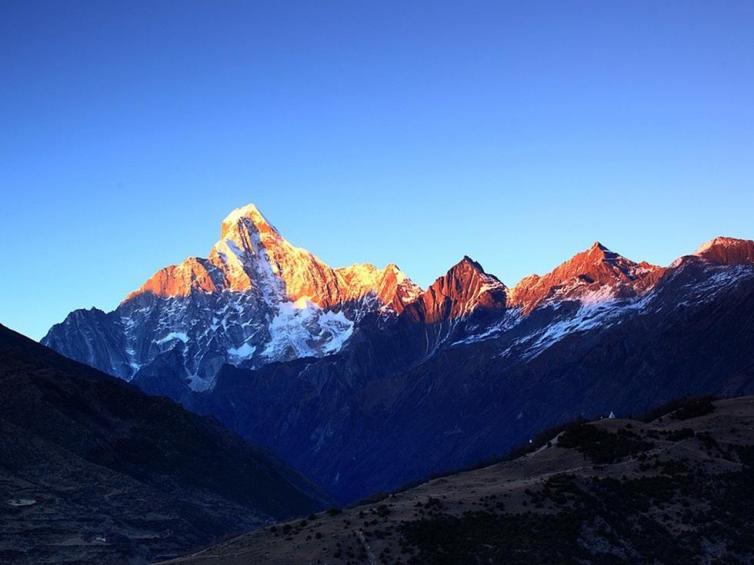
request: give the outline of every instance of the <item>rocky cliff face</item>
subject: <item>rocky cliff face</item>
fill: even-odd
[[[507,287],[495,277],[486,273],[480,264],[465,256],[461,261],[451,268],[444,276],[439,278],[424,292],[406,307],[406,315],[418,322],[431,324],[450,319],[455,320],[462,319],[478,311],[501,312],[505,310],[507,297]]]

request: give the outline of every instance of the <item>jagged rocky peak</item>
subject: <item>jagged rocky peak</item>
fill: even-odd
[[[437,295],[447,297],[456,302],[472,302],[477,303],[481,302],[491,306],[497,302],[504,306],[506,289],[505,285],[495,276],[487,273],[480,264],[469,257],[465,256],[442,277],[436,280],[431,288]]]
[[[480,264],[467,256],[465,256],[443,276],[439,278],[411,304],[406,309],[412,318],[428,323],[434,323],[442,320],[463,318],[479,310],[504,310],[507,302],[507,287],[493,275],[486,273]]]
[[[555,269],[553,273],[562,278],[587,275],[604,283],[612,283],[614,279],[623,280],[633,280],[643,272],[640,265],[612,251],[597,240],[586,250],[579,253]]]
[[[221,239],[212,250],[210,260],[226,273],[226,278],[233,290],[247,290],[255,285],[280,286],[287,300],[294,302],[305,300],[324,308],[335,307],[371,296],[377,298],[382,305],[393,305],[399,311],[404,303],[414,298],[418,288],[401,272],[393,282],[397,269],[394,265],[381,269],[369,264],[358,264],[337,269],[331,268],[309,251],[290,244],[254,205],[250,204],[231,212],[222,223]]]
[[[232,211],[224,218],[221,224],[221,240],[235,237],[239,234],[252,232],[270,234],[280,234],[277,230],[266,218],[254,204],[248,204]]]
[[[141,294],[147,293],[162,297],[187,297],[194,291],[213,293],[223,286],[224,280],[213,265],[208,260],[195,257],[189,257],[180,264],[169,266],[160,270],[151,277],[137,290],[129,294],[125,300],[127,301]]]
[[[407,277],[396,265],[392,263],[381,269],[371,264],[363,263],[335,269],[337,275],[340,279],[342,288],[347,289],[347,300],[357,300],[371,294],[385,307],[400,313],[405,305],[418,297],[422,289]]]
[[[417,296],[421,290],[393,265],[381,269],[369,264],[359,264],[338,269],[331,268],[312,253],[287,241],[253,203],[233,210],[221,223],[221,239],[213,246],[207,259],[192,257],[179,264],[161,269],[136,291],[128,295],[126,301],[145,293],[165,298],[189,296],[193,292],[213,293],[222,291],[247,292],[255,290],[268,301],[307,301],[320,307],[327,308],[362,299],[368,295],[374,296],[384,305],[389,305],[397,311],[402,310],[403,305]]]
[[[511,303],[522,308],[525,313],[530,312],[545,301],[551,299],[574,300],[572,299],[626,297],[635,295],[645,291],[654,284],[662,273],[663,269],[645,262],[636,263],[612,251],[597,240],[587,249],[578,253],[546,275],[541,276],[535,275],[525,277],[514,288],[511,293]]]
[[[468,256],[465,255],[460,261],[453,266],[443,278],[451,279],[458,283],[467,282],[478,283],[481,285],[487,285],[491,288],[500,289],[505,289],[505,285],[495,276],[486,272],[480,264]]]
[[[235,291],[247,291],[257,287],[264,296],[283,294],[290,301],[306,299],[320,306],[330,306],[337,301],[337,280],[331,269],[310,252],[290,244],[252,203],[233,211],[223,220],[221,228],[221,240],[214,245],[208,259],[224,273],[228,289]]]
[[[386,266],[382,272],[378,297],[382,303],[388,305],[397,312],[402,311],[405,305],[415,300],[421,293],[423,289],[416,284],[395,264],[391,263]]]
[[[723,265],[754,264],[754,241],[727,237],[716,237],[698,248],[694,255],[712,263]]]

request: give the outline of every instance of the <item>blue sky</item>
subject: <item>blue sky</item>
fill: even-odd
[[[111,308],[159,268],[192,255],[205,255],[218,236],[220,220],[230,209],[253,201],[291,242],[306,247],[334,266],[360,261],[397,264],[424,286],[467,253],[511,286],[526,274],[546,271],[597,239],[628,257],[665,264],[717,234],[754,238],[754,7],[753,1],[366,2],[353,0],[268,2],[213,1],[105,2],[5,0],[0,18],[0,239],[4,256],[0,274],[0,322],[38,339],[75,307]]]

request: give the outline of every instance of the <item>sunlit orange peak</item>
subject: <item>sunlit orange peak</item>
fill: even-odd
[[[250,225],[260,232],[278,232],[253,203],[251,203],[242,207],[236,208],[227,215],[222,222],[221,227],[221,239],[224,239],[240,225]]]

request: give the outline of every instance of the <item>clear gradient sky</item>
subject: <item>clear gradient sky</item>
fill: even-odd
[[[61,1],[5,0],[0,7],[0,238],[3,254],[0,276],[0,322],[37,339],[74,308],[95,306],[109,310],[157,269],[191,255],[205,255],[218,237],[220,221],[231,209],[253,201],[291,242],[308,248],[334,266],[360,261],[397,264],[424,286],[467,253],[510,286],[530,272],[544,272],[597,239],[626,256],[665,264],[718,234],[754,239],[754,1],[744,0],[488,2],[396,1]]]

